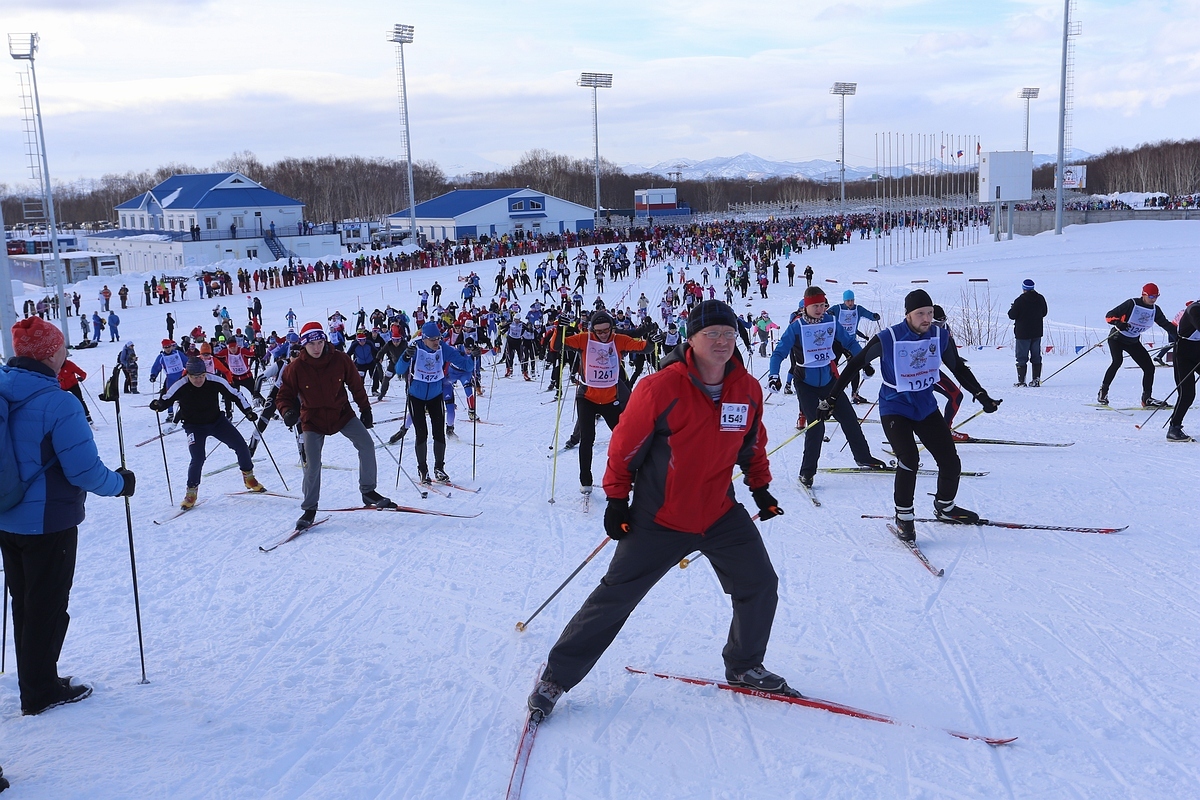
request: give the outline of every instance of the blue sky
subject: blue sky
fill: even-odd
[[[91,0],[4,0],[4,33],[35,30],[43,36],[38,66],[52,176],[65,181],[177,162],[206,166],[236,151],[251,150],[262,159],[329,154],[397,157],[400,146],[394,52],[385,35],[395,21],[416,25],[416,41],[406,49],[414,158],[437,160],[449,174],[507,164],[534,147],[585,157],[591,150],[591,93],[573,85],[580,71],[612,71],[615,86],[600,93],[600,152],[617,163],[651,163],[683,157],[700,159],[748,151],[779,161],[837,156],[837,99],[827,93],[833,81],[858,81],[860,93],[847,101],[847,162],[873,165],[876,132],[979,134],[985,149],[1018,149],[1023,131],[1022,86],[1042,87],[1032,115],[1032,147],[1039,153],[1055,150],[1062,2],[1025,0],[980,3],[868,0],[792,2],[691,0],[643,2],[416,2],[401,4],[356,0],[341,7],[302,0],[245,2],[156,0],[108,0],[100,11]],[[1161,0],[1080,0],[1078,14],[1084,31],[1077,41],[1074,146],[1092,152],[1162,139],[1195,136],[1200,127],[1199,3]],[[22,188],[26,181],[15,76],[10,70],[8,91],[0,91],[0,183]]]

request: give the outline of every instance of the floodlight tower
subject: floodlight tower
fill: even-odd
[[[1025,127],[1024,150],[1029,152],[1030,107],[1030,100],[1039,98],[1039,87],[1028,87],[1022,89],[1021,98],[1025,100]]]
[[[845,118],[845,97],[856,95],[857,84],[853,82],[835,82],[829,93],[840,96],[840,116],[841,120],[839,137],[840,141],[840,168],[841,206],[845,207],[845,148],[844,144]]]
[[[387,39],[397,45],[397,62],[400,96],[400,107],[403,123],[403,136],[406,160],[410,224],[410,233],[409,244],[417,244],[417,235],[414,185],[407,97],[403,49],[403,45],[413,43],[414,25],[395,24]]]
[[[598,88],[612,88],[612,74],[584,72],[577,82],[578,87],[593,88],[593,123],[594,157],[595,197],[595,219],[598,226],[601,212],[599,152],[598,143]]]
[[[32,88],[34,117],[37,134],[37,145],[40,155],[40,165],[42,189],[45,202],[58,298],[60,325],[65,341],[69,345],[71,341],[65,306],[66,301],[61,261],[59,251],[56,220],[51,187],[35,68],[35,57],[39,42],[39,34],[35,33],[9,34],[8,40],[10,55],[15,60],[27,62]]]

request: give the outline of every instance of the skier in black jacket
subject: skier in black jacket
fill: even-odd
[[[1009,318],[1014,321],[1014,333],[1018,382],[1014,385],[1022,387],[1026,386],[1026,364],[1032,362],[1032,379],[1028,386],[1039,387],[1042,364],[1041,349],[1041,339],[1043,335],[1043,319],[1047,316],[1048,310],[1045,298],[1035,290],[1035,282],[1031,279],[1026,279],[1022,285],[1022,293],[1013,302],[1008,313]]]
[[[1174,368],[1174,375],[1178,388],[1178,397],[1170,420],[1166,439],[1170,441],[1193,441],[1192,437],[1187,436],[1182,429],[1183,420],[1195,399],[1197,372],[1200,368],[1200,303],[1190,303],[1179,319]]]
[[[1116,328],[1116,335],[1110,334],[1108,340],[1111,350],[1112,362],[1106,372],[1096,400],[1103,405],[1108,405],[1108,389],[1123,361],[1123,355],[1126,351],[1143,370],[1142,395],[1142,406],[1148,408],[1166,407],[1166,401],[1152,399],[1154,368],[1150,355],[1140,341],[1140,335],[1156,324],[1172,335],[1177,333],[1176,327],[1156,304],[1160,292],[1156,284],[1148,283],[1143,286],[1141,297],[1129,299],[1107,313],[1105,320]]]

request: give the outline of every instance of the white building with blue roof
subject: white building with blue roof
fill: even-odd
[[[122,272],[173,271],[232,259],[255,258],[267,262],[290,256],[313,258],[343,254],[341,239],[333,225],[314,225],[304,219],[304,202],[274,192],[240,173],[176,174],[148,191],[116,206],[119,228],[86,237],[89,250],[121,254]]]
[[[507,234],[511,237],[520,238],[542,234],[557,234],[594,228],[594,209],[530,189],[470,189],[452,191],[427,201],[415,204],[417,233],[435,241],[473,239],[485,236],[496,238]],[[407,208],[388,216],[390,231],[405,233],[410,226],[410,213]]]

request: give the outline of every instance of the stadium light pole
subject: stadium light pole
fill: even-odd
[[[1067,91],[1068,49],[1070,30],[1070,8],[1071,0],[1064,0],[1063,41],[1062,45],[1058,144],[1056,174],[1056,190],[1055,235],[1061,235],[1063,226],[1064,183],[1063,176],[1065,165],[1065,132]]]
[[[1022,90],[1021,98],[1025,100],[1025,121],[1024,150],[1029,152],[1030,107],[1030,100],[1039,98],[1039,87],[1027,87]]]
[[[27,61],[30,74],[41,164],[41,175],[43,195],[45,200],[51,250],[53,258],[59,309],[60,326],[67,346],[72,342],[67,322],[64,280],[57,235],[57,227],[48,164],[36,76],[35,59],[40,37],[35,33],[9,34],[8,40],[10,55],[14,60]]]
[[[598,88],[612,88],[612,74],[583,72],[577,82],[578,86],[593,89],[593,124],[594,158],[595,200],[595,224],[598,228],[601,212],[599,155],[598,138]]]
[[[840,142],[840,194],[843,211],[845,204],[845,97],[856,95],[857,84],[853,82],[835,82],[830,91],[831,94],[839,95],[840,101],[840,132],[839,136]]]
[[[415,197],[410,134],[403,46],[413,43],[414,25],[395,24],[387,39],[397,45],[397,57],[400,97],[400,107],[403,124],[403,135],[406,159],[410,224],[410,245],[417,243],[417,234],[415,204]]]

